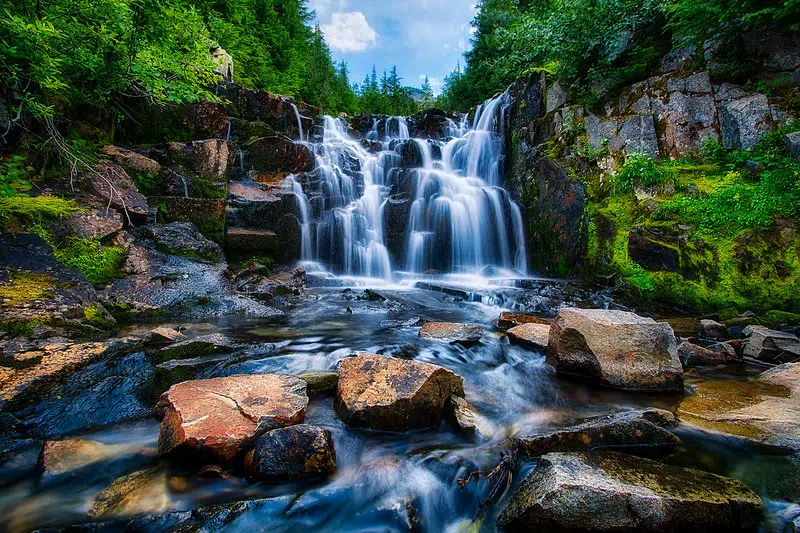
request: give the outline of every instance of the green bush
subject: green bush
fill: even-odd
[[[0,198],[15,196],[18,192],[30,189],[30,176],[33,170],[32,167],[26,165],[24,156],[18,155],[14,155],[5,160],[0,159]]]
[[[121,268],[126,256],[126,250],[119,247],[105,246],[95,239],[80,239],[74,238],[69,238],[59,245],[54,246],[55,257],[64,265],[75,269],[82,273],[93,284],[104,284],[114,279],[124,277]]]
[[[613,189],[616,194],[631,193],[636,185],[646,187],[677,179],[677,172],[670,168],[661,166],[654,160],[645,154],[634,153],[627,156],[623,168],[613,178]]]

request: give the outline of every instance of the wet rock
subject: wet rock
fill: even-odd
[[[306,383],[301,379],[290,375],[267,374],[262,375],[237,375],[228,377],[184,382],[173,386],[163,395],[156,407],[156,415],[161,421],[161,430],[159,438],[159,453],[164,454],[178,453],[213,457],[227,462],[244,451],[253,440],[266,431],[303,422],[308,401],[306,394]]]
[[[514,438],[514,442],[520,454],[529,457],[535,457],[552,452],[570,452],[594,450],[604,448],[648,448],[671,447],[680,443],[679,439],[664,427],[677,425],[677,420],[671,412],[658,409],[649,408],[641,411],[629,411],[585,419],[573,426],[551,429],[540,430],[533,434]]]
[[[744,356],[770,362],[790,362],[800,359],[800,341],[795,335],[770,329],[763,326],[748,326],[743,332],[747,337],[743,352]]]
[[[674,331],[675,335],[684,338],[690,338],[698,336],[700,332],[700,320],[693,318],[686,318],[680,317],[678,318],[671,318],[662,320],[670,325]]]
[[[87,514],[92,518],[123,515],[148,514],[163,512],[168,506],[170,499],[166,470],[162,467],[155,467],[135,472],[118,479],[97,494],[91,508]]]
[[[182,341],[186,339],[184,334],[172,328],[166,327],[159,327],[150,331],[150,343],[157,344],[170,344]]]
[[[258,172],[259,176],[255,180],[268,182],[292,174],[313,171],[315,164],[315,157],[308,147],[302,144],[297,144],[285,137],[278,136],[257,139],[246,146],[252,168]]]
[[[219,262],[225,260],[222,250],[218,244],[205,238],[191,222],[173,222],[171,223],[148,226],[145,230],[146,234],[155,242],[156,249],[169,254],[185,256],[202,261]]]
[[[332,392],[336,390],[339,378],[337,372],[313,371],[300,374],[298,376],[307,383],[307,391],[308,395]]]
[[[702,338],[719,341],[724,341],[730,337],[727,327],[713,320],[705,319],[700,319],[700,335]]]
[[[448,421],[456,428],[465,433],[475,435],[486,438],[492,435],[492,428],[489,422],[472,408],[465,399],[459,396],[451,395],[445,407],[445,415]]]
[[[677,352],[676,339],[670,326],[629,312],[594,309],[565,308],[560,310],[551,328],[547,353],[547,362],[559,372],[583,375],[604,384],[623,389],[661,391],[679,391],[683,389],[682,368]]]
[[[211,198],[185,198],[181,192],[181,196],[148,196],[148,202],[151,208],[159,208],[159,213],[164,222],[177,222],[194,224],[205,237],[219,243],[224,242],[225,234],[226,211],[228,203],[225,199]]]
[[[548,345],[550,325],[543,324],[527,323],[509,329],[507,333],[509,339],[512,344],[516,344],[535,349],[546,350]]]
[[[176,359],[187,359],[200,357],[217,354],[229,353],[237,349],[237,344],[231,339],[223,334],[215,333],[193,338],[179,342],[163,348],[157,352],[156,357],[159,362]]]
[[[274,231],[262,230],[256,230],[240,228],[228,228],[226,234],[226,245],[229,250],[233,250],[237,252],[260,253],[264,253],[268,255],[276,255],[279,247],[278,237]]]
[[[784,141],[787,151],[791,157],[797,160],[800,160],[800,132],[791,132],[793,133],[785,134]]]
[[[681,360],[685,368],[698,366],[726,364],[733,362],[738,362],[739,358],[734,353],[733,358],[727,351],[717,351],[709,349],[687,342],[682,342],[677,349],[678,355]]]
[[[155,376],[152,394],[147,396],[156,402],[158,397],[166,391],[172,386],[182,382],[194,380],[198,378],[203,371],[217,366],[225,362],[230,361],[231,355],[227,353],[217,353],[185,359],[174,359],[168,360],[159,364],[155,367]]]
[[[483,330],[480,326],[454,323],[436,322],[426,322],[419,331],[419,336],[426,339],[455,344],[460,344],[469,345],[479,342],[483,334]]]
[[[464,396],[463,379],[449,370],[433,364],[382,357],[376,354],[362,354],[341,361],[339,368],[339,378],[335,406],[338,415],[349,425],[392,431],[401,431],[438,425],[443,419],[445,403],[451,395]]]
[[[757,93],[720,105],[720,124],[724,148],[747,150],[754,147],[772,127],[772,115],[768,99],[765,95]]]
[[[682,401],[678,408],[678,413],[683,422],[708,430],[732,435],[777,447],[800,450],[800,363],[791,363],[779,366],[761,374],[753,381],[707,380],[697,384],[693,393]]]
[[[112,164],[98,165],[93,171],[87,171],[83,176],[93,193],[100,197],[107,204],[122,214],[125,220],[133,224],[140,224],[146,222],[149,208],[145,197],[139,193],[133,181],[122,167]]]
[[[662,464],[651,460],[610,452],[589,453],[554,453],[545,455],[516,491],[498,517],[498,527],[504,531],[667,531],[757,531],[762,515],[762,500],[741,482],[701,471]]]
[[[505,311],[500,314],[497,325],[498,329],[505,330],[524,324],[532,323],[533,324],[543,324],[550,325],[553,321],[532,315]]]
[[[79,439],[67,439],[63,440],[45,442],[40,457],[40,462],[43,472],[43,478],[48,479],[71,473],[76,473],[87,466],[101,462],[105,462],[120,456],[142,451],[140,446],[127,444],[106,444],[98,441]]]
[[[107,312],[93,287],[83,275],[63,265],[54,257],[52,248],[39,236],[22,234],[1,234],[0,239],[0,332],[5,332],[11,336],[30,335],[37,326],[47,326],[56,330],[59,335],[70,337],[91,337],[106,336],[117,328],[116,322]]]
[[[336,471],[336,454],[330,430],[314,426],[300,424],[267,432],[258,439],[253,450],[247,454],[244,466],[251,477],[269,481],[281,481],[328,476]]]

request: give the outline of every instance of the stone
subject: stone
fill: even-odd
[[[175,343],[160,350],[155,354],[160,362],[177,359],[187,359],[218,354],[229,353],[237,349],[237,344],[230,338],[223,334],[218,333],[214,333],[189,339]]]
[[[493,433],[493,428],[490,422],[472,408],[462,396],[451,395],[445,407],[445,416],[452,425],[459,430],[464,433],[485,438],[490,437]]]
[[[165,468],[159,466],[134,472],[118,479],[103,489],[96,495],[91,507],[87,514],[91,518],[107,516],[149,514],[163,512],[169,504],[170,500],[167,472]]]
[[[95,440],[73,439],[50,441],[45,442],[40,457],[40,464],[45,478],[52,478],[71,473],[77,473],[82,469],[96,463],[105,462],[120,456],[141,451],[141,447],[135,444],[106,444]]]
[[[182,196],[150,196],[147,201],[151,207],[159,209],[164,222],[171,222],[190,223],[196,226],[200,233],[207,238],[219,243],[224,242],[226,221],[226,211],[229,203],[224,199],[202,198],[186,198]]]
[[[772,116],[767,96],[757,93],[719,106],[720,108],[720,123],[723,146],[728,149],[735,149],[748,150],[754,147],[772,127]]]
[[[751,381],[740,381],[717,379],[708,379],[697,384],[692,394],[684,399],[678,407],[678,413],[684,423],[710,431],[732,435],[782,449],[800,450],[800,363],[786,363],[761,374]]]
[[[216,243],[205,238],[191,222],[172,222],[167,224],[152,225],[145,228],[148,235],[155,243],[156,249],[168,254],[180,255],[207,262],[220,262],[225,260],[221,247]]]
[[[210,193],[214,196],[225,196],[226,190],[226,184],[232,173],[234,153],[229,142],[222,139],[209,139],[185,142],[172,142],[152,146],[145,151],[149,157],[159,162],[163,167],[167,167],[181,175],[199,179],[203,181],[208,189],[217,189],[205,192],[198,190],[190,190],[190,195],[203,197]]]
[[[46,326],[53,329],[60,335],[72,338],[107,336],[117,329],[117,323],[104,307],[101,299],[87,279],[77,271],[65,266],[56,259],[50,245],[37,235],[17,234],[0,234],[0,332],[5,332],[10,336],[30,335],[37,326]]]
[[[307,391],[309,395],[322,393],[335,392],[337,388],[339,376],[337,372],[315,371],[300,373],[299,377],[307,382]]]
[[[173,328],[163,326],[154,329],[149,332],[150,336],[150,342],[154,344],[170,344],[182,341],[186,339],[186,336]]]
[[[682,367],[678,356],[675,336],[669,324],[656,322],[652,319],[639,316],[629,312],[595,309],[564,308],[560,310],[551,328],[547,353],[547,361],[557,372],[582,375],[609,386],[631,390],[670,391],[678,392],[683,390]]]
[[[770,362],[790,362],[800,358],[800,341],[796,335],[780,331],[773,330],[763,326],[749,326],[744,329],[743,333],[747,338],[744,346],[743,355],[747,357]]]
[[[160,175],[162,169],[160,164],[156,161],[138,152],[111,145],[103,146],[103,153],[111,158],[112,161],[123,168],[129,175],[138,176],[145,176],[156,177]]]
[[[272,256],[276,255],[279,247],[278,237],[274,231],[246,229],[242,228],[231,228],[229,227],[226,232],[226,249],[240,252],[261,253]]]
[[[275,136],[273,137],[266,137],[253,141],[246,146],[252,167],[259,174],[255,181],[268,181],[276,179],[281,179],[290,174],[314,171],[315,163],[315,156],[308,147],[302,144],[296,144],[286,137]]]
[[[682,342],[677,349],[678,355],[685,367],[692,367],[696,366],[725,364],[735,362],[739,362],[739,358],[734,355],[732,358],[729,352],[723,351],[717,351],[709,349],[687,342]]]
[[[564,87],[558,82],[554,82],[547,90],[545,107],[546,113],[550,113],[563,106],[569,101],[570,94],[568,89]]]
[[[538,317],[533,315],[504,311],[499,315],[497,327],[502,330],[507,330],[516,326],[529,323],[550,325],[553,320]]]
[[[376,354],[360,354],[354,357],[345,359],[339,365],[339,379],[335,403],[336,412],[343,421],[349,425],[389,431],[404,431],[438,425],[443,419],[445,403],[451,395],[464,397],[463,378],[442,367],[427,363],[382,357]]]
[[[426,322],[419,331],[419,336],[426,339],[455,344],[461,344],[468,345],[478,343],[483,335],[483,330],[480,326],[454,323],[436,322]]]
[[[800,160],[800,131],[796,132],[792,132],[785,135],[784,140],[786,149],[790,156],[796,160]]]
[[[66,223],[66,226],[70,234],[82,239],[95,239],[102,240],[124,229],[122,216],[118,212],[110,210],[101,209],[87,212],[76,213],[70,216]]]
[[[535,349],[546,350],[548,345],[550,325],[529,323],[510,328],[507,333],[509,339],[512,344],[516,344]]]
[[[630,258],[648,271],[660,271],[675,272],[679,270],[680,266],[680,254],[677,248],[658,241],[654,235],[648,229],[641,226],[634,226],[631,230],[628,236],[628,254]]]
[[[763,506],[761,499],[740,481],[692,469],[663,464],[647,459],[611,452],[551,453],[540,458],[535,469],[528,475],[500,513],[497,523],[501,531],[585,531],[654,532],[757,531],[762,518]]]
[[[680,443],[679,439],[664,427],[677,426],[677,420],[671,412],[659,409],[649,408],[644,410],[628,411],[581,420],[575,425],[566,427],[539,429],[534,433],[515,437],[514,442],[519,454],[526,457],[536,457],[552,452],[568,452],[585,451],[606,448],[670,448]]]
[[[214,68],[214,72],[220,75],[225,82],[233,82],[233,61],[232,56],[221,47],[216,45],[210,47],[209,54],[211,61],[215,64]]]
[[[700,331],[699,333],[702,338],[719,341],[724,341],[730,337],[727,327],[713,320],[707,319],[700,319]]]
[[[310,425],[300,424],[267,432],[257,440],[254,449],[247,454],[245,461],[245,469],[251,477],[267,481],[284,481],[308,478],[325,478],[336,471],[336,454],[330,430]]]
[[[146,198],[138,191],[132,179],[122,167],[114,164],[103,164],[97,166],[92,170],[84,172],[82,176],[88,184],[92,192],[101,198],[105,204],[121,213],[128,224],[140,224],[146,222],[149,210]]]
[[[684,338],[689,338],[698,336],[700,331],[700,323],[698,319],[694,318],[680,317],[670,318],[662,320],[670,325],[674,331],[675,335]]]
[[[652,115],[630,117],[621,127],[618,133],[611,138],[608,145],[610,152],[614,154],[643,154],[652,158],[658,157],[659,150],[654,118]]]
[[[223,352],[224,353],[214,353],[186,359],[170,359],[156,365],[155,370],[155,375],[152,386],[147,392],[153,392],[148,396],[157,401],[158,397],[166,391],[172,386],[183,382],[197,379],[203,371],[216,367],[231,360],[231,354]]]
[[[294,376],[275,374],[241,375],[184,382],[173,386],[163,395],[156,407],[156,415],[161,421],[161,429],[159,437],[159,453],[163,455],[178,453],[212,458],[227,462],[244,452],[260,435],[269,430],[301,423],[304,418],[308,400],[305,381]]]

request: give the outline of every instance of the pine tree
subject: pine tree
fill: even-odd
[[[430,84],[427,74],[421,87],[422,93],[422,101],[421,103],[422,109],[428,109],[433,106],[434,102],[434,96],[433,91]]]

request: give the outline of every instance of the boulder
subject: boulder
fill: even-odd
[[[791,362],[800,359],[800,341],[796,335],[767,328],[763,326],[748,326],[743,332],[747,337],[743,352],[744,356],[770,362]]]
[[[677,349],[678,355],[684,367],[691,367],[707,365],[715,365],[726,364],[734,362],[739,362],[739,358],[734,354],[732,357],[729,352],[722,350],[719,351],[713,350],[687,342],[682,342]]]
[[[543,456],[510,499],[498,517],[497,526],[504,531],[575,531],[656,532],[757,531],[762,518],[763,506],[761,499],[740,481],[696,470],[663,464],[647,459],[611,452],[553,453]]]
[[[102,164],[90,171],[85,172],[83,176],[93,193],[101,198],[105,204],[120,212],[128,223],[139,224],[146,222],[149,209],[146,198],[139,193],[132,179],[122,167],[114,164]]]
[[[499,315],[497,329],[506,330],[524,324],[532,323],[535,324],[543,324],[550,325],[553,321],[532,315],[505,311]]]
[[[117,211],[102,209],[86,212],[74,213],[66,222],[66,228],[70,234],[83,239],[104,239],[122,230],[123,228],[123,219],[121,214]]]
[[[338,415],[349,425],[389,431],[402,431],[439,425],[443,418],[445,403],[451,395],[464,397],[463,378],[442,367],[427,363],[382,357],[376,354],[360,354],[354,357],[345,359],[339,365],[339,377],[335,405]]]
[[[609,310],[566,308],[560,310],[551,328],[547,353],[547,362],[559,372],[586,376],[606,385],[623,389],[657,391],[683,391],[682,367],[678,356],[675,336],[669,324],[656,322],[652,319],[639,316],[629,312]]]
[[[156,161],[138,152],[111,145],[103,146],[103,153],[110,157],[113,162],[125,169],[128,174],[135,177],[158,177],[162,169],[161,165]]]
[[[338,384],[338,375],[336,372],[316,371],[309,371],[298,375],[307,383],[307,390],[309,395],[322,393],[335,392]]]
[[[167,470],[161,466],[156,466],[148,469],[137,471],[119,478],[103,489],[96,495],[93,503],[87,514],[90,518],[125,515],[152,514],[163,512],[168,508],[170,497],[171,497],[168,482]]]
[[[233,351],[237,348],[237,344],[231,339],[223,334],[216,333],[193,338],[182,341],[163,348],[156,353],[156,358],[161,362],[174,359],[187,359],[205,356],[214,354],[229,353]]]
[[[707,319],[700,319],[700,335],[702,338],[719,341],[724,341],[730,337],[727,327],[713,320]]]
[[[162,326],[154,329],[149,332],[150,338],[150,343],[157,344],[170,344],[182,341],[186,339],[184,334],[172,328]]]
[[[800,131],[788,133],[784,138],[785,146],[787,151],[791,157],[797,160],[800,160]]]
[[[546,350],[548,345],[550,325],[531,323],[527,323],[509,329],[507,333],[509,339],[512,344],[516,344],[535,349]]]
[[[478,343],[483,335],[483,330],[480,326],[464,324],[439,322],[426,322],[419,331],[419,336],[426,339],[455,344],[461,344],[468,345]]]
[[[306,146],[302,144],[297,144],[285,137],[279,136],[274,136],[257,139],[246,146],[249,156],[249,162],[251,166],[258,174],[256,181],[269,181],[292,174],[313,171],[315,164],[315,158],[313,152]]]
[[[561,107],[567,103],[570,97],[569,90],[563,86],[559,82],[555,82],[547,89],[546,100],[546,113],[550,113]]]
[[[677,425],[677,420],[671,412],[659,409],[650,408],[645,410],[629,411],[585,419],[573,426],[550,429],[538,429],[536,433],[515,437],[514,442],[519,454],[526,457],[535,457],[552,452],[570,452],[594,450],[604,448],[646,448],[671,447],[680,443],[679,439],[664,427]]]
[[[279,242],[278,237],[274,231],[253,229],[237,228],[229,227],[226,232],[226,249],[229,251],[244,252],[252,254],[259,254],[271,256],[277,255],[279,247]]]
[[[71,473],[76,473],[85,467],[94,464],[107,461],[128,454],[141,451],[141,447],[135,444],[106,444],[98,441],[79,439],[64,439],[66,440],[49,441],[45,442],[40,457],[40,464],[45,478],[52,478]]]
[[[159,209],[159,216],[166,222],[193,223],[202,235],[218,243],[224,242],[225,235],[226,213],[228,202],[221,198],[185,198],[182,192],[180,196],[148,196],[148,202],[151,207]]]
[[[772,114],[768,99],[765,95],[757,93],[720,105],[720,123],[723,146],[728,149],[748,150],[754,147],[772,127]]]
[[[784,449],[800,450],[800,363],[789,363],[774,368],[761,374],[751,381],[739,381],[719,379],[708,379],[697,384],[694,391],[679,404],[678,413],[683,422],[707,430],[731,435]]]
[[[156,407],[156,415],[161,421],[161,429],[159,437],[159,454],[185,453],[229,461],[244,451],[259,436],[269,430],[302,423],[308,401],[305,382],[294,376],[274,374],[260,375],[241,375],[184,382],[173,386],[162,396]]]
[[[167,224],[160,224],[149,226],[145,229],[147,234],[155,243],[156,249],[165,253],[185,256],[202,261],[213,262],[225,261],[221,247],[216,243],[205,238],[191,222],[172,222]]]
[[[475,436],[476,435],[485,438],[490,437],[493,432],[493,428],[490,422],[472,408],[463,397],[452,395],[449,399],[445,407],[445,415],[449,423],[462,432]]]
[[[310,425],[300,424],[270,431],[261,436],[256,442],[254,449],[247,454],[245,461],[245,468],[250,476],[267,481],[283,481],[317,477],[326,477],[336,471],[336,454],[330,430]]]
[[[214,64],[214,72],[220,75],[225,82],[233,82],[233,61],[232,56],[221,47],[217,45],[212,45],[209,50],[209,55],[211,60]]]

